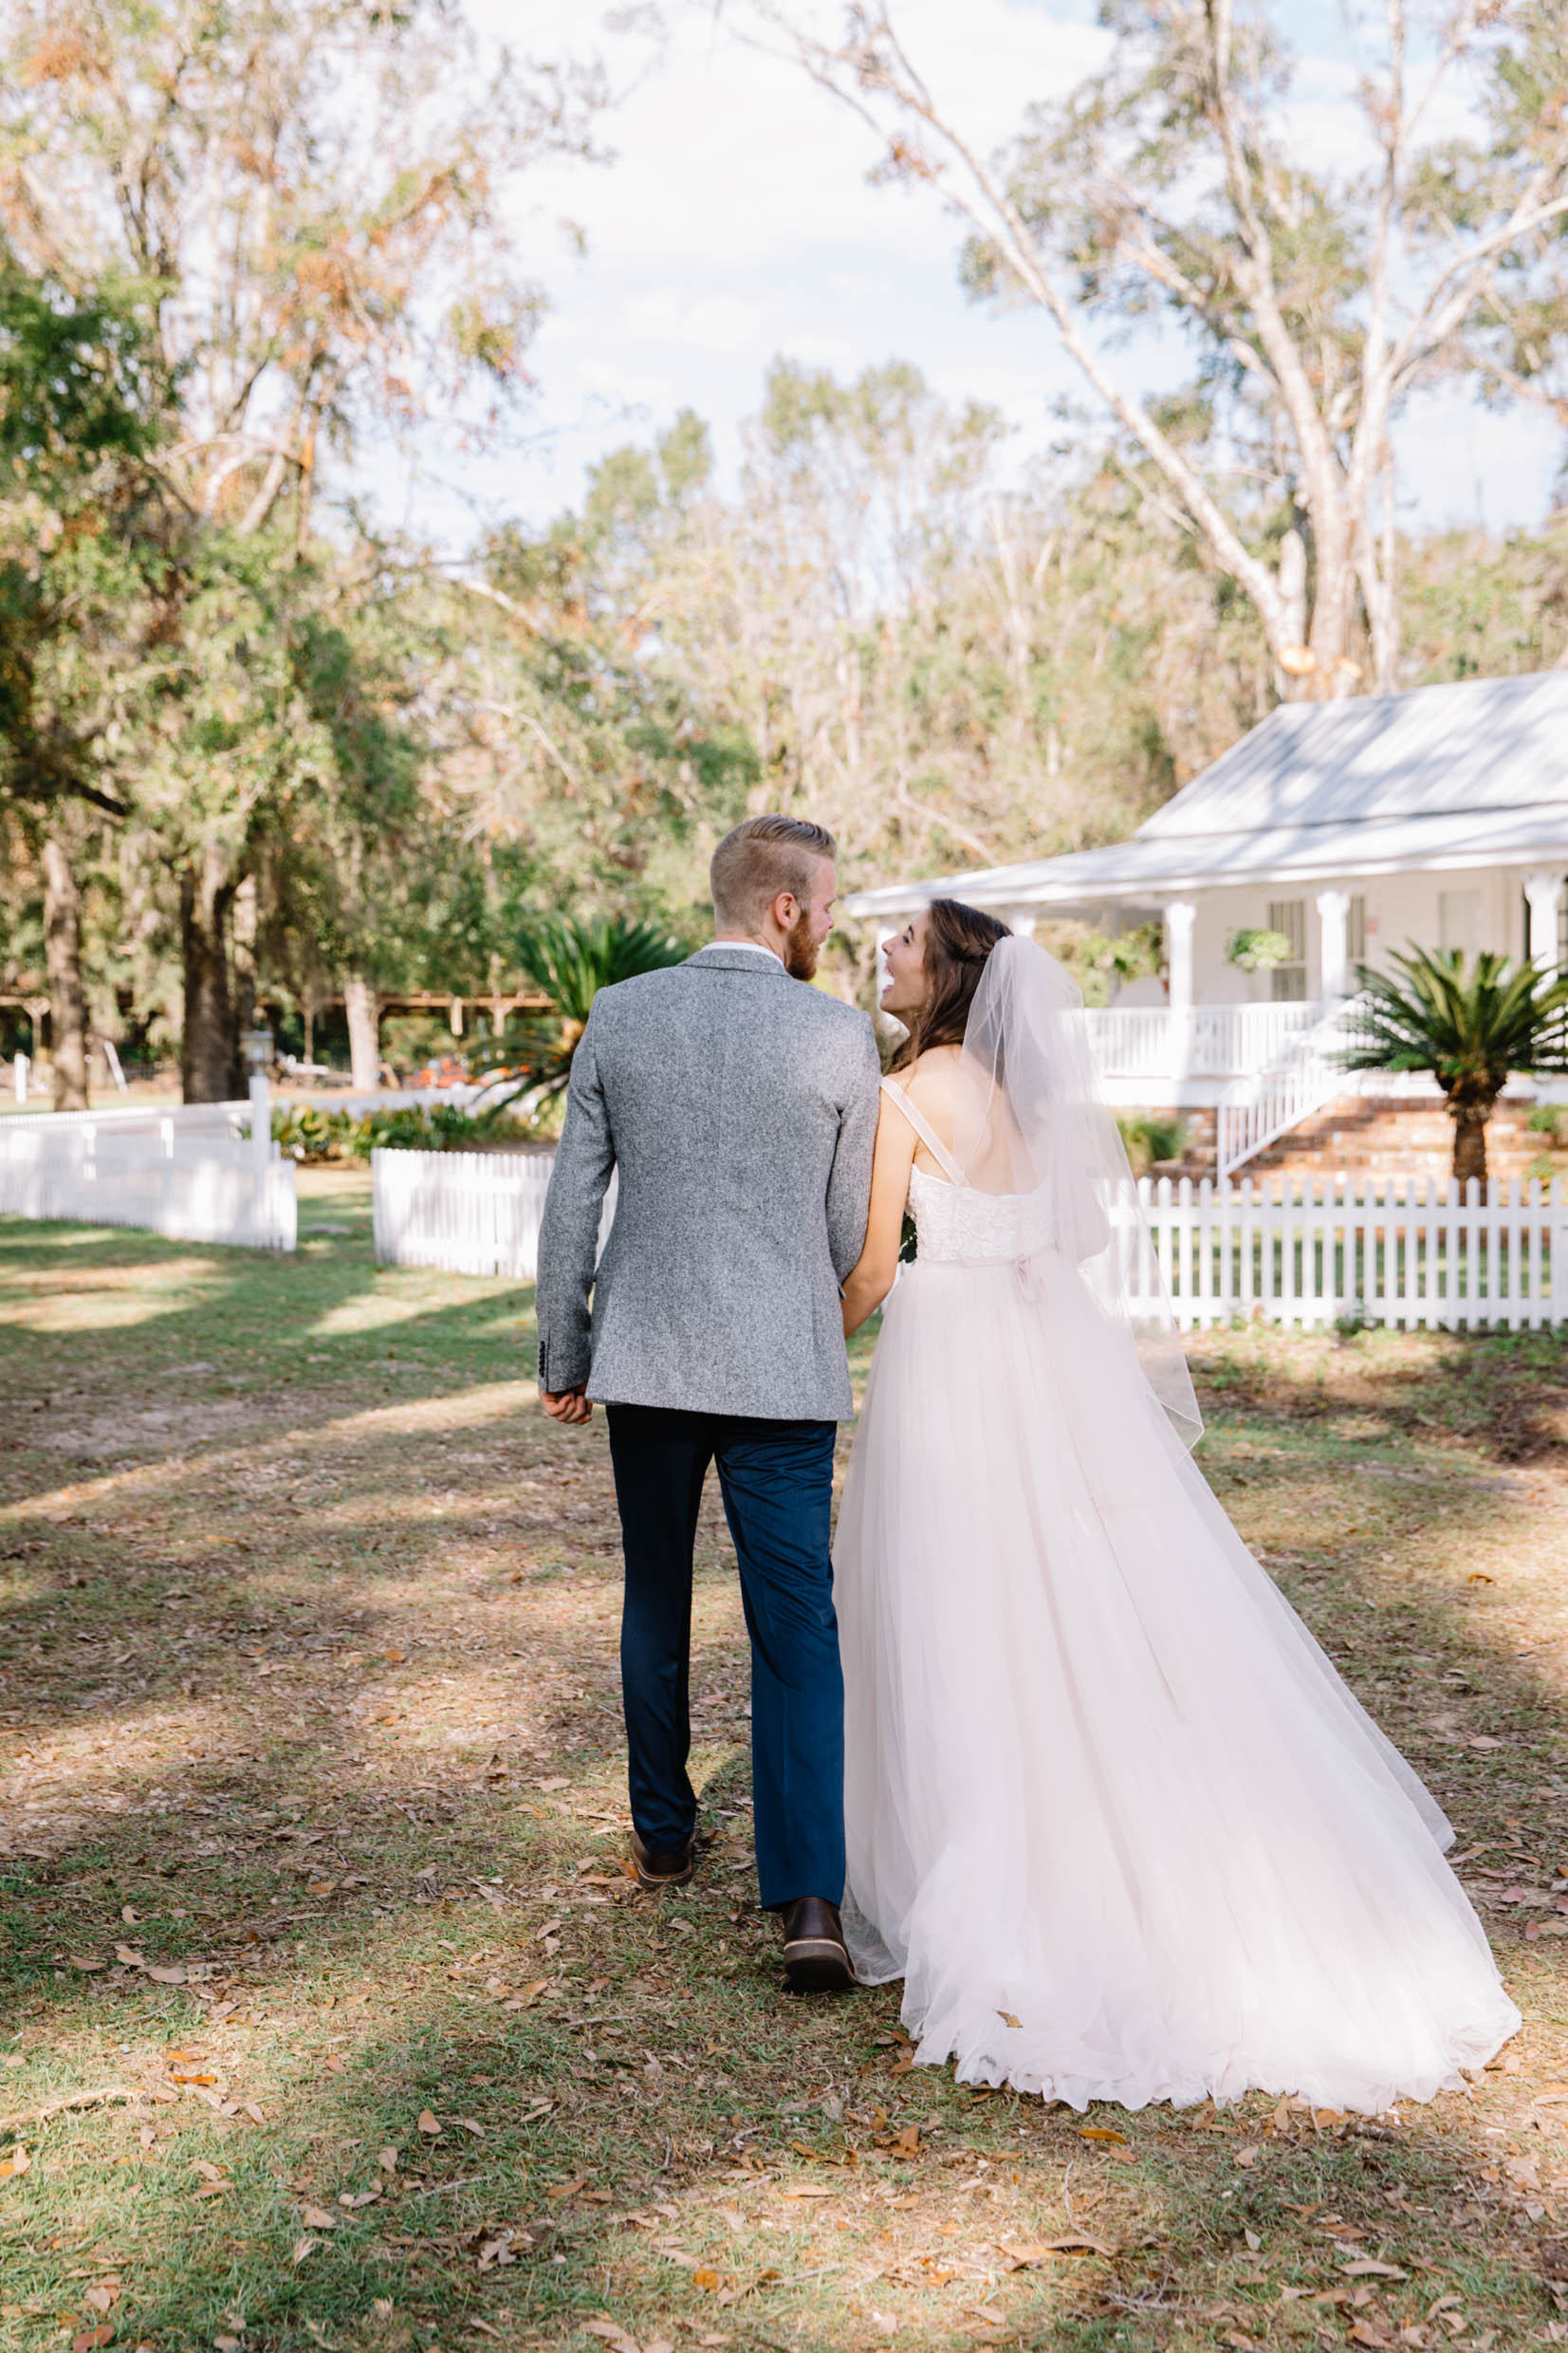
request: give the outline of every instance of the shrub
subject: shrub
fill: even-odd
[[[409,1105],[362,1114],[308,1107],[274,1110],[271,1134],[286,1157],[306,1164],[366,1162],[373,1149],[456,1150],[498,1143],[525,1146],[538,1140],[535,1130],[526,1121],[487,1113],[476,1116],[456,1103],[437,1103],[429,1105]]]
[[[1143,1112],[1117,1114],[1117,1122],[1135,1176],[1145,1176],[1153,1163],[1180,1158],[1186,1147],[1188,1132],[1186,1122],[1178,1118],[1162,1118]]]

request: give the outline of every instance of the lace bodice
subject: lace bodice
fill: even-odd
[[[1053,1246],[1052,1221],[1043,1195],[991,1195],[942,1179],[915,1166],[910,1172],[909,1207],[917,1230],[920,1262],[990,1263],[1026,1259]]]
[[[883,1087],[947,1176],[939,1177],[912,1164],[907,1198],[918,1236],[918,1256],[922,1261],[976,1264],[1021,1262],[1055,1246],[1053,1223],[1044,1192],[992,1195],[968,1186],[947,1146],[895,1082],[884,1078]]]

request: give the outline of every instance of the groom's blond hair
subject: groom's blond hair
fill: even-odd
[[[773,900],[786,890],[803,902],[811,894],[814,862],[835,859],[836,840],[825,828],[812,822],[774,812],[747,819],[731,830],[717,845],[710,862],[710,888],[717,921],[722,928],[750,933],[758,928]]]

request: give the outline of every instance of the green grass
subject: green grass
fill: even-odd
[[[625,1808],[616,1663],[618,1556],[603,1431],[560,1433],[537,1411],[526,1288],[372,1265],[365,1176],[305,1171],[297,1257],[223,1252],[111,1230],[0,1226],[0,2155],[20,2145],[27,2167],[0,2179],[0,2345],[52,2353],[106,2327],[116,2353],[585,2346],[591,2322],[649,2346],[937,2347],[974,2343],[1145,2353],[1190,2345],[1520,2345],[1568,2339],[1565,2123],[1568,1996],[1555,1879],[1567,1879],[1568,1489],[1559,1343],[1222,1333],[1192,1349],[1212,1422],[1204,1465],[1245,1533],[1451,1811],[1526,2031],[1473,2091],[1372,2124],[1249,2101],[1239,2112],[1070,2114],[907,2065],[894,1990],[799,2004],[780,1992],[774,1925],[756,1912],[749,1833],[744,1640],[727,1535],[711,1496],[698,1535],[695,1769],[712,1839],[692,1889],[655,1900],[620,1871]],[[1075,2233],[1102,2248],[1026,2253]]]

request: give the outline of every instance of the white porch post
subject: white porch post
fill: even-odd
[[[1340,998],[1352,992],[1348,963],[1348,917],[1351,901],[1350,893],[1330,887],[1319,893],[1316,901],[1320,926],[1321,995],[1326,999]]]
[[[1197,908],[1192,900],[1178,899],[1167,902],[1162,911],[1166,943],[1169,988],[1171,1063],[1170,1075],[1174,1079],[1185,1077],[1190,1058],[1194,983],[1193,936]]]
[[[1021,907],[1008,911],[1005,918],[1015,935],[1024,938],[1032,938],[1037,921],[1037,910],[1032,907]]]
[[[1558,963],[1559,914],[1562,892],[1562,876],[1556,872],[1537,870],[1525,874],[1523,887],[1529,909],[1533,962],[1544,973],[1555,972]]]

